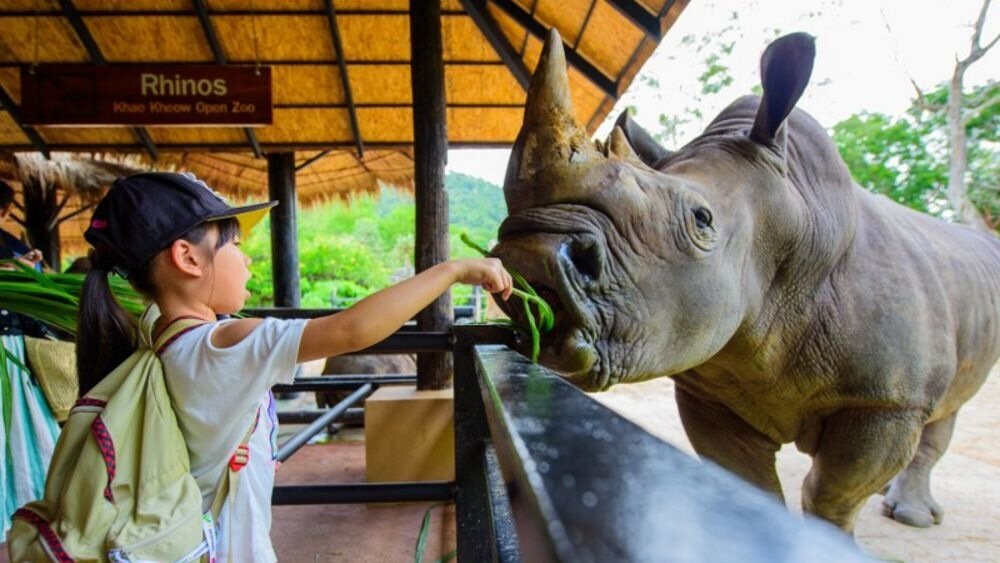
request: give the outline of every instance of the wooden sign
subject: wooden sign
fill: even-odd
[[[21,76],[22,111],[26,125],[69,126],[143,125],[148,126],[238,126],[267,125],[272,123],[271,73],[270,67],[194,65],[143,65],[122,66],[38,65],[32,74],[29,67],[22,67]]]

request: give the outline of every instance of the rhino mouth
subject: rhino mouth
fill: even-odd
[[[528,235],[509,237],[504,240],[494,249],[493,254],[514,270],[520,273],[539,296],[547,302],[554,313],[554,322],[552,331],[541,333],[539,363],[556,371],[576,385],[587,387],[587,382],[598,361],[591,325],[583,305],[559,265],[555,253],[546,253],[553,258],[547,259],[537,253],[539,240],[558,239],[566,236],[562,233],[541,233],[536,231]],[[529,326],[524,304],[519,298],[513,297],[505,302],[499,302],[500,307],[518,325],[525,327]],[[529,335],[520,336],[516,346],[519,352],[530,356],[532,343]]]

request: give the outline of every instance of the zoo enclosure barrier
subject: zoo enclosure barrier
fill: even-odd
[[[568,383],[559,375],[530,361],[511,349],[516,335],[505,327],[485,325],[457,325],[449,332],[422,332],[404,329],[359,354],[454,352],[455,482],[363,483],[275,487],[271,504],[279,505],[432,501],[454,501],[457,509],[457,560],[464,562],[558,561],[563,562],[652,561],[866,561],[847,536],[824,522],[792,515],[775,499],[711,463],[701,462],[650,434]],[[292,385],[274,388],[283,391],[350,389],[355,391],[279,447],[279,459],[284,459],[380,385],[413,381],[400,376],[356,376],[298,380]],[[281,316],[314,316],[302,311],[286,310]]]

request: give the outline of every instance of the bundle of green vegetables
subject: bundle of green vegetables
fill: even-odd
[[[66,331],[75,334],[79,307],[79,298],[85,276],[81,274],[41,273],[16,260],[0,260],[0,307],[40,320]],[[141,314],[145,307],[142,297],[123,279],[111,275],[109,281],[112,292],[118,301],[126,311],[137,316]]]
[[[528,329],[532,339],[532,362],[537,363],[540,350],[540,332],[549,332],[554,326],[554,313],[548,303],[542,298],[537,293],[525,279],[518,273],[508,268],[507,269],[514,281],[516,286],[513,290],[513,295],[521,299],[528,325]],[[466,234],[462,233],[460,237],[463,243],[484,256],[490,256],[489,251],[471,241]],[[531,309],[534,304],[535,310]]]

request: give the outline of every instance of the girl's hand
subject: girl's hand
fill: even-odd
[[[37,249],[33,249],[28,252],[15,258],[20,262],[31,268],[35,268],[37,264],[43,260],[43,255],[41,251]]]
[[[456,282],[461,283],[481,286],[490,293],[500,293],[503,300],[508,299],[513,289],[513,282],[511,276],[503,266],[499,259],[493,258],[483,258],[481,259],[465,259],[452,261],[456,268]]]

